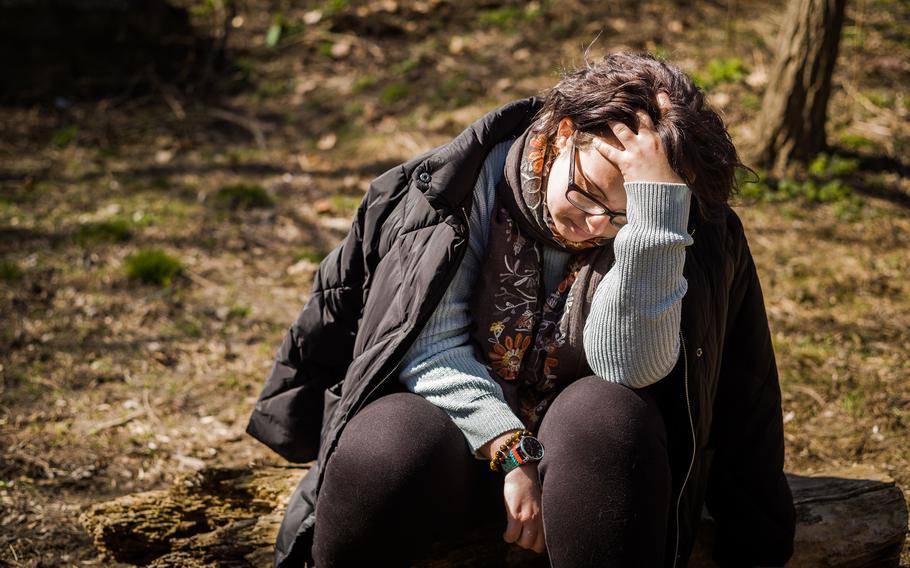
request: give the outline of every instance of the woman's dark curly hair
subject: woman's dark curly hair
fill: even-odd
[[[546,93],[544,104],[533,127],[535,132],[545,132],[549,143],[554,141],[560,120],[564,117],[570,118],[581,132],[598,135],[609,133],[608,121],[616,120],[637,131],[635,112],[641,108],[649,114],[663,143],[671,167],[690,187],[703,217],[715,217],[737,189],[735,175],[737,167],[750,169],[743,165],[721,118],[707,103],[705,93],[680,69],[647,53],[620,52],[611,54],[568,74]],[[661,90],[668,94],[672,106],[662,112],[657,103],[657,95]]]

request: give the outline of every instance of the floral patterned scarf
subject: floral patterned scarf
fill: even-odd
[[[546,204],[546,179],[554,158],[544,135],[535,132],[533,125],[512,144],[505,164],[503,177],[497,185],[487,248],[471,307],[477,326],[472,336],[475,353],[480,361],[486,362],[493,378],[502,386],[507,403],[529,430],[536,432],[548,406],[558,393],[572,381],[592,373],[584,354],[583,329],[596,286],[613,263],[612,238],[578,242],[569,241],[557,233]],[[542,275],[543,246],[552,246],[572,253],[562,280],[552,293],[545,296]]]

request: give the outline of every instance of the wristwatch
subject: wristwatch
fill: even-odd
[[[544,454],[544,448],[541,442],[536,438],[532,436],[524,436],[506,452],[505,458],[500,465],[504,474],[520,466],[532,462],[540,461]]]

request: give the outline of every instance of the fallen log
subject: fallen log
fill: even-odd
[[[216,566],[262,567],[271,565],[275,537],[288,499],[307,467],[263,467],[230,469],[207,469],[180,479],[171,488],[130,495],[90,506],[82,515],[80,520],[92,537],[98,549],[119,562],[148,566]],[[870,468],[860,467],[805,476],[789,474],[788,479],[795,498],[798,523],[794,556],[787,567],[874,568],[897,567],[908,524],[908,511],[904,494],[891,478]],[[477,534],[466,534],[456,543],[436,544],[421,568],[439,568],[457,566],[549,566],[545,557],[499,540],[494,542]],[[713,567],[710,559],[714,520],[705,512],[697,544],[689,564],[691,568]]]

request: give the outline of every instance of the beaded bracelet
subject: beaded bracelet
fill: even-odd
[[[533,436],[532,432],[525,430],[520,430],[513,433],[506,442],[503,443],[498,450],[493,453],[493,456],[490,462],[490,468],[492,471],[496,471],[500,470],[501,463],[506,459],[508,450],[522,438],[526,436]]]

